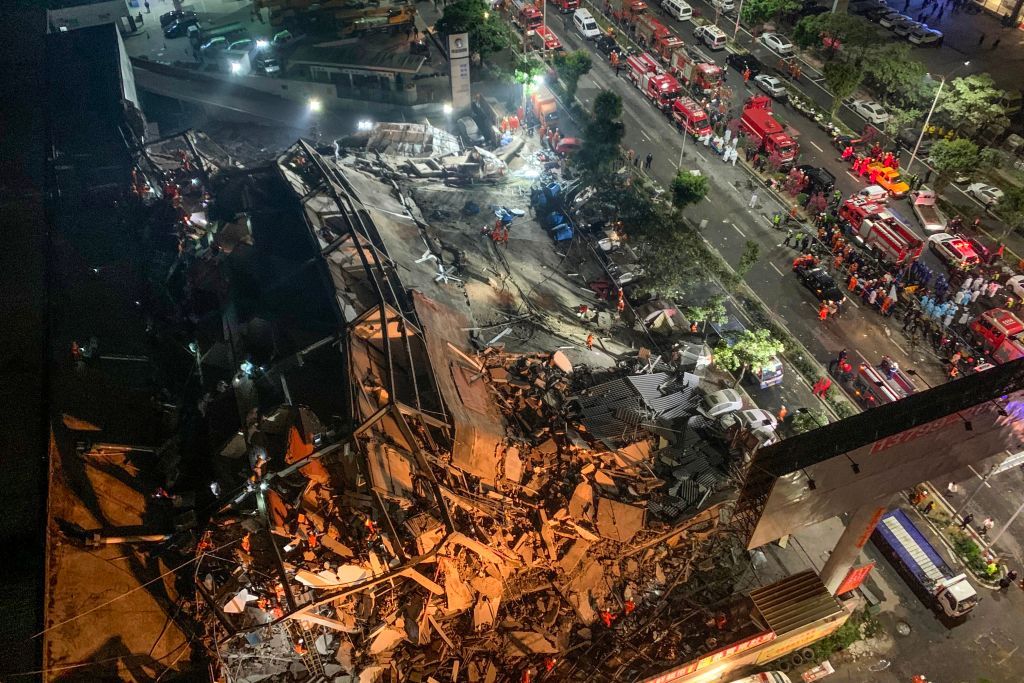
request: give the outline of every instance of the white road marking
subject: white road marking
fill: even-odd
[[[741,237],[745,237],[745,235],[734,223],[730,223],[731,226]]]
[[[808,139],[809,144],[811,145],[818,150],[818,151],[823,153],[824,151],[822,148],[812,141]]]
[[[706,194],[704,197],[704,199],[710,203],[712,203],[712,201],[710,197]]]
[[[856,352],[859,357],[868,365],[871,366],[872,364],[858,349]]]
[[[978,478],[982,480],[987,487],[991,488],[991,484],[986,480],[984,476],[978,472],[969,464],[968,467],[974,475]]]
[[[769,264],[779,275],[784,277],[784,273],[773,263]]]

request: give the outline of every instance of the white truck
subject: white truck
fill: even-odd
[[[911,193],[911,199],[913,210],[924,231],[929,234],[944,232],[948,222],[946,217],[939,209],[937,205],[937,198],[935,192],[925,187],[920,190]]]

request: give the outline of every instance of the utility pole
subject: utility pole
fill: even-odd
[[[1024,509],[1024,499],[1021,504],[1010,518],[993,538],[988,543],[989,546],[994,545],[1000,537],[1009,527],[1017,517]]]
[[[981,482],[970,495],[954,513],[954,518],[959,517],[961,513],[965,510],[967,506],[973,499],[987,484],[988,479],[992,476],[996,467],[995,465],[991,465],[985,475],[982,475]]]

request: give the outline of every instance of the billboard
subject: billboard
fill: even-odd
[[[471,102],[470,75],[470,57],[468,33],[448,35],[448,42],[452,107],[457,113],[469,107]]]
[[[748,545],[752,549],[800,529],[879,500],[882,506],[892,494],[924,481],[940,478],[957,469],[1022,449],[1024,438],[1024,360],[1018,360],[871,410],[759,450],[754,456],[743,494],[748,501],[755,501],[758,512]]]
[[[837,596],[852,591],[861,585],[875,565],[874,561],[857,567],[851,568],[847,575],[836,591]]]

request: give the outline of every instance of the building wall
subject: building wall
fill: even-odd
[[[129,17],[129,10],[124,0],[111,0],[104,2],[47,10],[48,31],[52,33],[58,31],[63,27],[72,30],[111,23],[122,25],[122,18]]]

